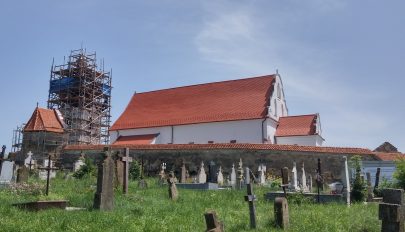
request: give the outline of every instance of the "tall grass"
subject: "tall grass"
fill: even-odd
[[[245,191],[227,190],[213,191],[179,190],[180,198],[175,203],[169,200],[167,187],[158,187],[154,179],[148,179],[148,189],[137,189],[137,182],[130,182],[129,193],[125,196],[121,194],[121,190],[115,190],[115,209],[110,212],[103,212],[92,209],[96,181],[95,178],[85,178],[81,180],[69,179],[70,180],[57,179],[51,181],[50,196],[63,198],[69,201],[69,206],[86,208],[86,210],[78,211],[48,210],[37,212],[29,212],[10,206],[13,203],[36,199],[33,196],[14,195],[4,190],[0,190],[0,231],[7,231],[201,231],[205,230],[204,212],[211,209],[215,210],[220,219],[224,222],[226,231],[249,231],[249,219],[248,206],[244,199]],[[320,205],[310,204],[303,204],[299,205],[289,204],[290,218],[290,227],[288,231],[380,231],[380,225],[377,214],[377,205],[356,204],[349,207],[345,205],[331,204]],[[264,194],[269,190],[263,187],[258,187],[254,189],[258,199],[256,203],[258,227],[257,231],[278,231],[273,226],[273,203],[263,199]]]

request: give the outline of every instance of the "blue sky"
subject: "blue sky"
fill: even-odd
[[[405,1],[297,0],[205,1],[172,0],[150,1],[123,0],[119,1],[85,0],[57,1],[45,0],[7,1],[0,1],[0,54],[1,80],[0,97],[1,101],[0,142],[10,147],[13,128],[28,120],[37,103],[45,108],[48,95],[50,68],[53,57],[59,65],[72,49],[80,48],[82,44],[89,51],[96,51],[99,58],[104,58],[105,66],[113,69],[113,87],[112,113],[114,121],[124,109],[133,93],[185,85],[271,74],[278,70],[282,77],[290,115],[314,113],[320,113],[323,133],[327,146],[343,146],[375,148],[385,141],[391,142],[405,153],[405,77],[405,25]]]

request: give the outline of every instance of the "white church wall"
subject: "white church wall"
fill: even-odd
[[[245,120],[205,123],[173,126],[173,143],[178,144],[187,144],[191,142],[198,144],[207,144],[209,140],[217,143],[230,143],[231,140],[236,140],[236,143],[262,143],[262,119],[256,119],[252,120]],[[149,134],[159,134],[155,142],[157,144],[165,144],[172,143],[172,126],[163,127],[145,128],[137,129],[119,130],[119,134],[117,131],[111,131],[111,143],[115,142],[119,136],[125,136]],[[264,124],[264,133],[266,136],[266,124]]]
[[[277,137],[276,140],[277,144],[297,145],[308,146],[322,146],[323,140],[321,136],[317,135],[309,135],[307,136],[291,136]]]
[[[262,143],[262,119],[257,119],[253,120],[244,120],[234,121],[220,122],[206,123],[186,125],[174,126],[174,143],[181,144],[186,144],[192,142],[199,144],[205,144],[209,141],[213,141],[215,143],[230,143],[231,140],[236,140],[236,143]]]
[[[276,144],[274,143],[276,143],[274,138],[275,132],[276,134],[277,122],[269,118],[269,119],[266,120],[266,126],[267,130],[266,132],[268,143]]]
[[[276,80],[274,84],[274,89],[272,94],[270,98],[270,102],[268,116],[273,119],[277,121],[278,121],[279,117],[286,116],[288,116],[288,108],[287,108],[284,94],[283,85],[281,79],[279,75],[276,75]]]

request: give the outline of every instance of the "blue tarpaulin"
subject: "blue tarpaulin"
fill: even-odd
[[[65,77],[65,78],[54,80],[53,79],[50,83],[50,93],[57,93],[57,92],[65,90],[69,88],[74,87],[74,86],[77,81],[77,79],[70,77]]]

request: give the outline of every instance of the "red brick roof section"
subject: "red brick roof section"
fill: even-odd
[[[405,154],[399,153],[401,152],[393,152],[389,153],[385,152],[376,152],[375,151],[374,156],[383,161],[393,161],[401,159],[405,159]]]
[[[294,116],[280,117],[279,119],[279,123],[276,132],[275,136],[281,137],[284,136],[295,136],[312,135],[316,134],[316,122],[317,116],[316,114],[313,114],[309,115],[304,115]]]
[[[109,145],[113,149],[118,149],[129,148],[133,150],[210,150],[221,149],[256,150],[262,150],[285,151],[309,152],[324,153],[349,154],[368,155],[373,155],[373,152],[371,150],[362,148],[353,148],[331,147],[302,146],[294,145],[263,144],[232,144],[228,143],[226,144],[161,144],[139,145],[124,144],[116,145]],[[107,145],[69,145],[64,148],[66,150],[102,150]]]
[[[24,132],[44,131],[49,132],[63,133],[64,132],[62,123],[60,121],[55,111],[56,110],[39,108],[37,107],[33,113],[31,117],[24,128]]]
[[[120,136],[113,144],[114,145],[131,144],[131,145],[138,144],[151,144],[153,140],[154,139],[159,135],[157,134],[147,134],[145,135],[124,136]]]
[[[154,91],[134,94],[126,109],[110,129],[112,131],[116,130],[165,126],[191,124],[212,122],[240,120],[264,118],[267,114],[267,107],[269,104],[269,99],[273,91],[273,84],[275,81],[275,75],[268,75],[259,77],[195,85]]]

